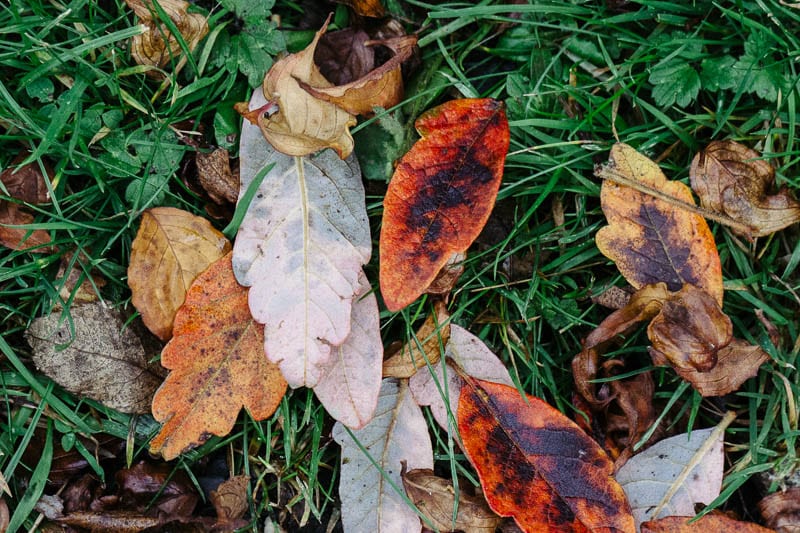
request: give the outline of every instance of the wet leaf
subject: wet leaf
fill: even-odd
[[[50,234],[46,231],[39,229],[29,229],[21,226],[26,226],[34,223],[34,216],[19,205],[5,200],[0,200],[0,244],[8,248],[39,253],[48,253],[52,250]]]
[[[162,462],[158,463],[142,460],[130,467],[118,470],[115,476],[121,506],[126,509],[130,509],[150,515],[164,515],[171,518],[191,516],[199,500],[193,484],[184,471],[177,471],[169,464]]]
[[[239,177],[232,172],[230,165],[228,151],[223,148],[219,148],[209,153],[196,152],[196,161],[199,183],[214,203],[221,204],[225,202],[236,203],[239,192]]]
[[[64,388],[80,397],[89,397],[117,410],[128,413],[147,413],[153,393],[163,380],[157,366],[148,363],[153,354],[146,351],[140,338],[117,311],[106,308],[101,302],[70,307],[68,316],[58,312],[33,320],[25,335],[33,350],[32,356],[37,368]]]
[[[350,6],[358,15],[369,17],[378,18],[385,16],[385,10],[380,0],[335,0],[339,3]]]
[[[20,166],[19,165],[29,157],[28,152],[21,152],[0,174],[0,181],[10,197],[31,204],[46,204],[51,202],[43,168],[48,180],[52,179],[54,172],[48,163],[44,161],[40,163],[36,161]]]
[[[439,361],[443,347],[447,345],[450,334],[449,316],[445,304],[438,302],[434,306],[434,311],[412,337],[396,352],[383,362],[383,377],[408,378],[414,375],[419,368],[423,368],[428,364],[433,365]]]
[[[128,269],[128,283],[132,293],[132,302],[141,315],[146,326],[159,338],[166,341],[172,336],[173,323],[176,311],[183,304],[186,292],[196,276],[229,251],[231,246],[227,239],[206,220],[179,209],[168,207],[159,207],[144,211],[140,227],[132,244],[130,261]]]
[[[233,276],[230,253],[214,263],[194,281],[186,295],[186,300],[176,314],[173,338],[162,351],[161,364],[172,371],[153,397],[152,413],[155,419],[163,423],[162,431],[150,441],[150,453],[160,453],[168,461],[190,448],[199,445],[212,435],[223,436],[230,432],[242,407],[246,408],[254,420],[263,420],[272,415],[283,397],[287,386],[277,367],[268,361],[264,353],[263,327],[251,318],[247,301],[247,289],[238,284]]]
[[[278,152],[267,143],[256,127],[245,122],[240,143],[241,197],[262,169],[271,164],[275,165],[264,178],[241,224],[236,240],[233,260],[234,272],[241,285],[250,286],[249,305],[254,318],[265,325],[265,349],[270,360],[280,365],[282,373],[292,387],[316,385],[331,355],[332,348],[342,344],[350,333],[351,311],[355,296],[361,292],[360,280],[361,268],[370,259],[372,243],[358,164],[354,156],[343,161],[328,149],[308,158],[291,157]],[[264,103],[263,96],[255,90],[252,105],[256,108]]]
[[[775,179],[775,170],[767,161],[763,160],[757,152],[741,144],[731,140],[712,142],[693,159],[690,172],[691,185],[705,208],[724,214],[751,227],[749,236],[758,237],[768,235],[800,221],[800,203],[784,187],[773,195],[768,195],[768,191],[773,188]]]
[[[502,103],[491,99],[462,99],[449,102],[428,111],[415,122],[422,137],[400,161],[386,193],[380,242],[380,281],[382,293],[388,309],[396,311],[408,305],[424,292],[454,253],[465,251],[476,238],[487,221],[495,200],[502,176],[504,159],[509,145],[509,129]]]
[[[723,437],[724,431],[715,431],[714,427],[678,435],[662,440],[628,460],[617,472],[616,479],[623,488],[630,504],[637,525],[648,519],[670,516],[695,516],[695,503],[709,504],[720,494],[724,469]]]
[[[131,43],[131,55],[138,64],[163,68],[176,58],[180,58],[175,68],[176,73],[185,64],[186,58],[177,38],[161,20],[161,17],[152,0],[125,0],[127,4],[134,12],[147,29],[145,33],[133,37]],[[175,26],[189,50],[193,51],[197,45],[208,32],[208,24],[206,18],[198,13],[187,13],[189,3],[182,0],[158,0],[158,4]],[[157,71],[149,71],[148,74],[163,77],[161,73],[156,74]]]
[[[758,508],[768,527],[772,528],[781,533],[788,533],[800,530],[800,487],[792,487],[766,496],[758,502]]]
[[[421,532],[420,518],[407,504],[398,490],[402,491],[401,469],[404,463],[413,469],[433,469],[433,452],[427,425],[420,409],[413,400],[407,386],[391,378],[383,380],[374,419],[362,429],[350,432],[339,421],[334,425],[333,438],[342,446],[339,492],[341,501],[342,521],[345,531],[396,532]],[[374,464],[374,460],[386,473],[388,480]],[[369,456],[365,455],[357,444],[356,440],[364,447]]]
[[[322,368],[322,376],[314,388],[314,392],[330,416],[352,429],[359,429],[371,420],[375,410],[381,385],[381,372],[383,356],[383,346],[380,334],[380,317],[376,298],[366,277],[362,275],[360,292],[356,297],[352,308],[350,333],[342,345],[332,348],[332,357],[326,366]]]
[[[605,179],[601,188],[601,206],[610,225],[600,229],[596,236],[597,246],[604,255],[612,260],[629,283],[638,289],[647,284],[665,282],[671,291],[677,291],[687,282],[709,292],[721,306],[723,292],[721,266],[713,236],[704,218],[700,215],[656,197]],[[694,205],[691,190],[683,183],[667,180],[657,164],[627,145],[618,143],[612,148],[608,165],[596,172],[599,177],[618,175],[661,193],[682,203]]]
[[[428,469],[418,469],[401,473],[404,487],[410,499],[428,519],[435,528],[444,531],[462,531],[466,533],[493,533],[502,519],[491,510],[482,495],[474,496],[466,493],[463,488],[459,489],[458,505],[455,520],[453,520],[453,513],[455,506],[455,489],[451,480],[435,476],[433,471]]]
[[[739,521],[717,512],[713,512],[692,523],[693,516],[672,516],[642,523],[641,533],[706,533],[710,532],[719,533],[774,533],[773,529],[768,529],[753,523]]]
[[[467,456],[477,471],[488,502],[492,509],[501,516],[511,516],[524,531],[634,531],[633,519],[622,489],[612,477],[613,464],[596,443],[561,413],[541,400],[532,396],[522,397],[514,387],[466,377],[458,408],[458,424]]]

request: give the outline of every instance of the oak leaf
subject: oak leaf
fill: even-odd
[[[458,424],[467,457],[476,469],[490,507],[501,516],[512,516],[519,526],[525,531],[632,532],[636,529],[623,490],[613,478],[613,464],[597,444],[574,423],[540,399],[530,396],[522,397],[514,387],[475,379],[467,376],[464,381],[458,408]]]
[[[0,245],[16,250],[22,250],[39,253],[48,253],[52,250],[50,234],[46,231],[41,229],[31,229],[24,227],[34,223],[34,216],[29,212],[17,204],[9,201],[0,199]]]
[[[706,533],[710,532],[719,533],[776,533],[771,529],[765,528],[754,523],[739,521],[717,512],[713,512],[693,522],[693,516],[672,516],[642,523],[641,533]]]
[[[152,413],[155,419],[163,423],[162,431],[150,441],[150,451],[170,460],[189,448],[199,445],[212,435],[223,436],[230,432],[242,407],[246,408],[254,420],[262,420],[272,415],[283,397],[287,386],[278,368],[267,360],[263,348],[264,340],[263,327],[251,318],[247,302],[247,290],[237,283],[233,275],[230,253],[215,262],[194,281],[186,295],[186,300],[176,314],[173,337],[161,353],[161,364],[172,371],[153,397]]]
[[[114,409],[129,413],[148,413],[151,399],[162,378],[159,367],[148,362],[154,354],[149,352],[149,344],[134,328],[125,326],[126,322],[118,311],[106,308],[104,304],[99,302],[72,306],[67,317],[58,312],[34,320],[24,335],[33,349],[32,357],[37,368],[67,390],[77,395],[92,398]]]
[[[445,103],[424,113],[414,124],[422,137],[399,162],[384,199],[384,209],[380,242],[380,286],[388,310],[396,311],[408,305],[424,292],[454,252],[464,252],[473,242],[487,221],[493,207],[502,177],[504,159],[509,145],[509,129],[502,103],[491,99],[461,99]]]
[[[712,233],[703,217],[680,206],[627,186],[617,184],[613,181],[615,174],[682,203],[695,206],[691,191],[684,183],[667,180],[658,165],[626,144],[618,143],[612,147],[608,164],[597,172],[598,177],[605,178],[601,188],[601,207],[610,225],[599,230],[596,236],[596,243],[601,252],[614,262],[627,281],[637,289],[648,284],[665,282],[671,291],[677,291],[687,282],[709,292],[721,306],[723,294],[721,264]]]
[[[251,184],[267,165],[274,164],[262,181],[240,226],[234,248],[233,266],[238,282],[250,287],[249,304],[254,318],[265,325],[265,349],[270,360],[280,365],[283,374],[291,387],[316,386],[331,355],[332,348],[344,343],[351,330],[351,309],[355,299],[361,292],[360,275],[371,254],[371,238],[359,168],[354,156],[342,161],[330,150],[324,150],[311,157],[291,157],[280,152],[266,142],[256,126],[244,123],[240,143],[240,203]],[[259,107],[265,103],[263,96],[256,90],[250,106]]]
[[[394,353],[389,356],[383,363],[383,377],[408,378],[414,375],[419,368],[423,368],[428,364],[432,365],[438,362],[441,356],[442,348],[447,345],[450,335],[449,314],[443,302],[437,302],[434,307],[434,311],[424,322],[416,333]]]
[[[692,188],[699,197],[704,208],[726,215],[752,228],[748,236],[758,237],[768,235],[800,221],[800,203],[784,188],[773,195],[767,195],[767,191],[773,187],[775,179],[775,169],[754,150],[732,140],[712,141],[706,148],[695,156],[691,164],[690,177]],[[735,228],[731,229],[736,232],[743,233]]]
[[[404,487],[410,499],[426,517],[430,523],[425,526],[432,526],[441,531],[462,531],[466,533],[493,533],[501,521],[500,517],[491,510],[482,495],[470,495],[460,488],[457,500],[457,512],[454,518],[454,510],[456,506],[456,497],[455,488],[452,481],[436,476],[432,470],[422,469],[417,469],[401,473]]]
[[[143,213],[139,230],[132,244],[130,261],[128,269],[128,283],[132,293],[132,303],[141,314],[145,325],[164,342],[171,337],[174,318],[177,310],[183,303],[187,290],[196,277],[210,265],[228,252],[231,248],[229,241],[205,219],[175,208],[159,207],[147,210]]]
[[[339,493],[341,501],[342,521],[345,531],[357,531],[411,533],[420,532],[422,528],[419,517],[408,505],[400,492],[402,488],[401,472],[404,464],[413,469],[433,469],[433,451],[428,429],[420,408],[413,400],[407,386],[391,378],[383,379],[375,416],[369,424],[359,430],[349,431],[339,421],[334,425],[333,437],[342,448]]]

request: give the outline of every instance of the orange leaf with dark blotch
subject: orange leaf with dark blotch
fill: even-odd
[[[476,469],[490,507],[501,516],[511,516],[524,531],[635,532],[633,517],[622,489],[613,478],[613,464],[600,447],[573,422],[540,399],[530,396],[524,397],[513,387],[462,376],[464,380],[458,407],[458,426],[467,456]]]
[[[707,291],[721,306],[723,291],[721,265],[713,236],[704,217],[679,205],[694,205],[691,189],[681,182],[667,180],[657,164],[627,145],[619,143],[612,148],[608,164],[596,172],[599,177],[606,178],[601,187],[601,207],[610,225],[600,229],[596,236],[596,243],[602,253],[616,263],[617,267],[629,283],[637,288],[654,283],[665,282],[671,291],[678,291],[684,284],[689,283]],[[674,199],[675,203],[614,182],[615,176],[637,183],[644,188]]]
[[[230,253],[213,264],[195,280],[175,318],[174,337],[163,349],[161,363],[172,371],[153,399],[153,416],[164,424],[161,431],[150,443],[151,453],[161,453],[168,461],[187,449],[203,442],[213,435],[223,436],[230,432],[241,408],[245,407],[255,420],[262,420],[273,414],[288,387],[277,366],[269,362],[264,353],[263,327],[251,318],[247,298],[247,289],[237,283],[233,274]]]
[[[683,516],[672,516],[642,523],[641,528],[641,533],[769,533],[774,533],[774,530],[765,528],[754,523],[744,522],[730,518],[722,513],[713,512],[692,523],[693,517]]]
[[[488,219],[494,204],[502,177],[504,160],[509,146],[509,127],[502,103],[492,99],[460,99],[445,103],[424,113],[414,124],[422,137],[399,162],[384,199],[384,209],[380,242],[380,286],[387,308],[395,312],[413,302],[431,283],[453,253],[465,251],[477,237]]]

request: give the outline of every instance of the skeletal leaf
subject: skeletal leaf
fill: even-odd
[[[343,161],[328,149],[309,157],[291,157],[279,152],[266,142],[256,126],[244,123],[240,144],[241,199],[256,176],[268,165],[275,164],[264,178],[245,215],[235,242],[233,262],[234,272],[240,284],[250,287],[249,304],[254,318],[265,325],[265,349],[270,360],[278,364],[291,387],[314,387],[322,375],[322,368],[330,359],[332,347],[341,345],[350,333],[352,305],[361,288],[359,280],[362,265],[368,261],[371,254],[371,240],[358,164],[354,156]],[[251,107],[259,107],[265,103],[263,96],[255,90]]]
[[[334,425],[333,438],[342,446],[339,492],[341,501],[342,521],[345,531],[356,531],[412,533],[421,531],[420,519],[403,499],[401,473],[404,464],[413,469],[433,469],[432,446],[426,423],[420,409],[413,400],[407,386],[390,378],[383,380],[375,416],[363,429],[350,432],[339,421]],[[384,471],[388,479],[374,466],[373,461]],[[363,446],[369,458],[356,443],[356,440]]]

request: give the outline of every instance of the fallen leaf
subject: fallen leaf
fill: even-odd
[[[795,487],[770,494],[766,496],[758,502],[758,508],[768,527],[772,528],[779,533],[795,533],[800,530],[800,487]]]
[[[434,311],[424,322],[417,332],[396,352],[383,362],[383,377],[408,378],[414,375],[419,368],[423,368],[428,364],[433,365],[439,361],[443,347],[447,345],[450,334],[449,314],[443,302],[437,302],[434,307]]]
[[[380,242],[380,286],[388,310],[396,311],[408,305],[424,292],[454,253],[465,251],[480,233],[492,210],[502,176],[504,159],[509,145],[509,129],[502,103],[491,99],[461,99],[448,102],[424,113],[414,124],[422,137],[399,162],[384,199],[384,209]]]
[[[13,159],[8,167],[0,173],[0,181],[10,197],[31,204],[46,204],[51,202],[47,183],[54,175],[54,171],[46,161],[36,161],[20,166],[19,165],[28,158],[29,153],[23,152]]]
[[[453,516],[456,505],[455,489],[452,481],[436,476],[432,470],[426,469],[417,469],[401,473],[404,488],[410,499],[429,520],[431,524],[426,523],[426,527],[434,526],[434,528],[443,531],[462,531],[466,533],[494,533],[502,519],[490,509],[482,495],[473,496],[465,492],[463,488],[459,488],[457,511],[455,518]]]
[[[150,528],[154,528],[164,525],[165,518],[145,516],[138,512],[122,510],[120,511],[106,511],[100,512],[82,511],[74,512],[57,519],[58,523],[91,531],[112,531],[116,533],[137,533]]]
[[[230,165],[228,151],[223,148],[219,148],[209,153],[196,152],[196,162],[199,182],[213,202],[220,204],[227,202],[236,203],[239,192],[239,177],[232,172]]]
[[[376,298],[366,277],[362,274],[360,294],[356,296],[352,309],[350,333],[342,345],[332,348],[332,358],[322,370],[321,378],[314,387],[314,392],[330,416],[352,429],[359,429],[371,420],[376,407],[381,384],[381,374],[383,355],[383,347],[380,335],[380,317]]]
[[[93,302],[99,300],[97,289],[104,287],[106,283],[104,279],[95,275],[87,275],[86,271],[90,269],[84,264],[89,262],[85,254],[79,253],[79,260],[74,259],[75,251],[62,254],[54,284],[57,288],[60,284],[59,297],[65,302],[69,301],[71,305]]]
[[[23,250],[38,253],[48,253],[52,251],[50,234],[46,231],[41,229],[30,229],[23,227],[34,223],[34,216],[17,204],[0,199],[0,245],[16,250]]]
[[[541,400],[531,396],[522,397],[516,389],[508,386],[466,377],[458,408],[458,424],[466,455],[477,471],[487,500],[491,508],[501,516],[511,516],[524,531],[635,531],[634,522],[622,489],[613,478],[613,464],[596,443],[561,413]]]
[[[8,507],[4,497],[0,497],[0,531],[6,531],[10,523],[10,513]]]
[[[211,491],[209,499],[214,507],[217,517],[217,526],[216,530],[221,530],[220,526],[224,526],[223,530],[235,530],[246,526],[247,522],[241,520],[249,508],[248,494],[247,490],[250,480],[248,476],[244,475],[239,475],[226,480],[219,485],[216,490]],[[237,524],[242,521],[241,525]]]
[[[757,237],[769,235],[800,221],[800,203],[784,187],[771,196],[766,192],[774,186],[775,176],[775,169],[755,151],[732,140],[712,141],[706,148],[695,156],[691,164],[690,177],[692,188],[700,199],[702,206],[712,211],[724,214],[752,228],[749,236]],[[733,232],[744,233],[733,228]]]
[[[428,294],[448,295],[451,291],[464,271],[464,262],[467,255],[463,252],[453,254],[439,272],[437,276],[430,284],[425,291]]]
[[[142,215],[140,227],[132,244],[130,261],[128,269],[128,284],[132,293],[132,303],[141,314],[145,325],[164,342],[172,336],[173,323],[176,311],[183,304],[186,292],[196,277],[210,265],[229,251],[231,246],[227,239],[206,220],[185,211],[169,207],[160,207],[146,210]]]
[[[278,368],[267,360],[263,348],[264,340],[263,327],[251,318],[247,301],[247,289],[238,284],[232,275],[231,252],[214,263],[196,279],[187,292],[185,301],[176,314],[173,339],[163,348],[160,364],[172,371],[153,397],[152,410],[154,418],[163,424],[161,431],[150,442],[150,453],[159,453],[169,461],[193,446],[199,445],[212,435],[223,436],[230,432],[242,407],[246,408],[254,420],[263,420],[271,416],[284,396],[287,385]]]
[[[413,400],[407,386],[391,378],[383,379],[375,417],[364,428],[354,431],[347,430],[339,421],[334,426],[332,434],[335,441],[342,447],[339,492],[341,502],[342,522],[345,531],[396,532],[420,532],[422,528],[419,517],[406,503],[402,494],[401,470],[404,463],[413,469],[433,469],[432,445],[425,420],[420,409]],[[373,461],[382,469],[383,473],[374,465]],[[363,452],[356,441],[364,447]]]
[[[629,459],[619,470],[616,475],[617,482],[622,486],[630,503],[637,526],[646,520],[669,516],[695,516],[695,503],[709,504],[720,494],[724,470],[723,431],[707,428],[678,435],[662,440]],[[658,516],[652,515],[658,510]]]
[[[326,148],[333,148],[343,160],[350,155],[353,149],[353,141],[349,128],[357,123],[354,116],[333,104],[314,97],[300,86],[301,82],[320,89],[333,86],[323,76],[314,62],[314,53],[320,38],[327,30],[327,20],[311,43],[302,51],[288,56],[276,62],[266,75],[263,86],[263,94],[268,101],[257,109],[242,115],[253,123],[257,123],[269,143],[279,151],[291,156],[305,156]],[[245,110],[239,105],[240,114]]]
[[[164,67],[176,58],[180,58],[175,68],[177,73],[186,62],[186,58],[176,37],[161,20],[161,16],[155,6],[153,0],[125,0],[126,4],[131,8],[147,29],[144,33],[134,36],[131,41],[131,55],[136,63],[160,68]],[[206,18],[198,13],[188,13],[189,2],[181,0],[158,0],[158,4],[178,30],[189,51],[193,51],[197,45],[208,32],[209,28]],[[147,72],[150,76],[164,77],[163,73],[151,70]]]
[[[141,460],[129,468],[119,469],[115,475],[115,479],[120,500],[119,504],[126,510],[132,510],[152,516],[165,516],[171,518],[191,516],[199,500],[194,485],[186,473],[164,462],[157,463],[146,460]]]
[[[269,145],[255,126],[245,123],[242,130],[240,145],[241,198],[263,167],[274,164],[263,180],[244,217],[235,242],[233,261],[234,272],[241,285],[250,286],[249,305],[254,318],[265,325],[265,349],[270,360],[278,364],[289,385],[313,387],[320,379],[323,367],[330,358],[332,347],[341,345],[350,333],[351,311],[356,295],[360,293],[361,266],[369,261],[372,243],[358,164],[354,156],[342,161],[330,149],[305,158],[286,156]],[[261,94],[255,90],[251,105],[256,108],[265,102]]]
[[[367,44],[380,44],[392,50],[394,54],[390,59],[364,76],[344,85],[317,87],[310,83],[300,80],[299,85],[310,94],[315,97],[334,104],[340,108],[354,115],[363,114],[372,114],[375,107],[387,108],[395,106],[402,100],[403,88],[401,64],[411,57],[417,42],[417,37],[412,34],[383,41],[375,41]]]
[[[350,7],[359,15],[368,17],[379,18],[385,16],[385,10],[380,0],[336,0],[338,3],[346,5]]]
[[[690,516],[672,516],[642,523],[641,533],[706,533],[710,532],[719,533],[774,533],[773,529],[768,529],[753,523],[739,521],[731,518],[721,513],[713,512],[691,523],[694,513]]]
[[[99,302],[71,307],[67,316],[59,312],[34,320],[24,335],[33,349],[32,358],[37,368],[67,390],[80,397],[89,397],[117,410],[128,413],[147,413],[153,393],[163,380],[157,365],[149,364],[152,354],[146,351],[141,339],[125,321],[118,311],[109,309]]]
[[[334,85],[344,85],[365,76],[373,68],[375,60],[374,47],[364,45],[371,38],[363,29],[349,27],[341,30],[325,33],[321,38],[314,54],[314,61],[323,76]]]
[[[606,178],[601,186],[601,207],[610,225],[599,230],[596,236],[597,246],[604,255],[613,261],[626,280],[637,289],[649,284],[665,282],[671,291],[677,291],[687,283],[697,286],[712,295],[721,306],[723,294],[721,264],[712,233],[703,217],[666,201],[626,186],[619,185]],[[612,147],[608,164],[597,172],[598,177],[618,174],[683,203],[694,205],[691,190],[681,182],[667,180],[658,165],[626,144],[618,143]]]

